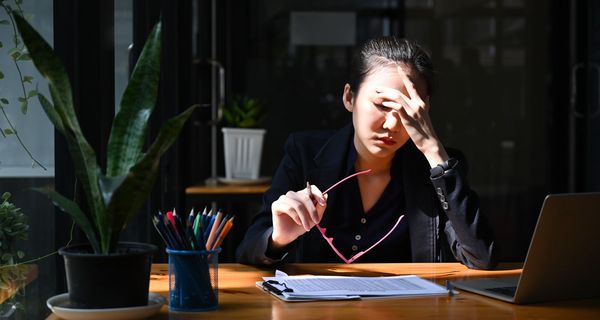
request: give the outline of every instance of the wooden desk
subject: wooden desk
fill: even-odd
[[[387,319],[525,319],[600,319],[600,299],[592,299],[519,306],[465,292],[451,297],[447,296],[408,298],[388,298],[353,301],[334,301],[285,303],[255,287],[255,283],[263,276],[273,276],[273,270],[234,264],[220,264],[219,269],[219,308],[215,311],[200,313],[169,313],[167,304],[162,308],[161,314],[152,319],[268,319],[281,320],[314,319],[372,320]],[[409,264],[358,264],[346,265],[324,264],[294,264],[285,266],[281,269],[293,275],[299,274],[376,275],[394,275],[413,274],[442,283],[447,279],[460,279],[476,277],[518,275],[521,270],[515,268],[519,265],[509,265],[507,270],[487,271],[470,270],[457,263],[434,264],[429,262]],[[168,277],[166,264],[155,264],[153,268],[150,290],[168,296]]]

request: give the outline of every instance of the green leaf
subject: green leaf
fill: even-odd
[[[101,243],[101,253],[108,253],[109,248],[110,228],[110,217],[106,212],[102,200],[98,184],[98,179],[97,175],[98,167],[95,153],[80,131],[74,132],[67,119],[62,114],[61,117],[64,127],[64,134],[67,144],[75,169],[75,174],[82,185],[88,202],[88,206],[95,220],[95,224],[99,234]],[[58,99],[53,95],[56,110],[60,110],[56,103]]]
[[[7,51],[7,54],[10,56],[16,52],[19,52],[19,49],[15,47],[12,48]]]
[[[0,73],[0,79],[4,79],[4,77],[5,77],[3,72],[1,70]]]
[[[31,58],[29,54],[21,54],[18,59],[18,60],[22,61],[26,61],[31,60]]]
[[[30,90],[27,95],[28,98],[31,98],[38,95],[38,94],[37,90]]]
[[[4,47],[3,46],[3,44],[0,40],[0,48]]]
[[[22,54],[18,51],[16,51],[10,54],[10,55],[14,60],[18,60],[21,55]]]
[[[14,14],[15,22],[36,67],[44,77],[48,78],[51,90],[58,94],[57,98],[64,107],[65,111],[70,118],[75,119],[72,98],[72,92],[70,83],[64,67],[59,59],[54,53],[51,47],[35,29],[24,19],[19,14]],[[24,76],[23,80],[26,81],[33,79],[31,76]]]
[[[7,20],[0,20],[0,25],[10,25],[10,22]]]
[[[52,104],[51,103],[42,93],[38,94],[38,99],[43,109],[47,115],[49,119],[53,124],[56,129],[64,136],[65,134],[64,130],[64,126],[62,120]]]
[[[117,188],[121,186],[126,177],[126,175],[115,177],[108,177],[103,175],[99,175],[99,181],[100,187],[105,205],[108,206],[112,198],[113,193]]]
[[[4,104],[9,104],[9,101],[5,98],[1,98],[0,101],[1,102]]]
[[[258,127],[260,122],[263,120],[263,109],[258,100],[242,96],[235,96],[230,103],[222,107],[223,117],[225,126],[245,128],[251,128]]]
[[[20,102],[23,102],[27,100],[25,99],[27,98],[19,97],[16,99]]]
[[[192,106],[177,116],[167,121],[161,128],[156,139],[142,158],[136,165],[132,167],[124,180],[121,184],[114,192],[110,202],[107,207],[107,211],[112,212],[115,216],[113,223],[113,237],[110,242],[116,244],[118,237],[118,231],[137,214],[147,199],[154,185],[159,166],[159,162],[160,158],[176,140],[183,126],[194,110],[197,106]]]
[[[22,81],[24,82],[31,83],[34,78],[31,76],[25,75],[27,76],[24,76]]]
[[[26,114],[28,109],[28,102],[29,101],[25,100],[23,101],[22,101],[20,105],[20,109],[23,114]]]
[[[109,137],[107,157],[107,176],[120,176],[126,174],[139,157],[145,144],[148,121],[156,103],[160,70],[161,36],[161,25],[159,21],[149,36],[123,95],[119,112],[116,116]]]
[[[14,134],[13,130],[9,128],[7,128],[3,130],[4,134],[9,135],[10,135]]]
[[[63,65],[53,51],[51,47],[43,38],[24,18],[17,14],[13,14],[18,29],[32,59],[34,64],[42,76],[48,80],[50,92],[55,110],[62,122],[63,131],[74,166],[76,176],[83,188],[89,209],[94,220],[98,232],[101,252],[108,253],[110,237],[110,216],[106,213],[99,187],[97,174],[98,166],[95,153],[83,135],[73,106],[72,91],[68,76]],[[52,116],[48,115],[51,120]]]
[[[83,231],[86,235],[95,252],[100,252],[100,246],[94,229],[88,217],[83,212],[78,205],[78,204],[73,201],[68,199],[55,191],[50,189],[40,188],[32,188],[36,191],[46,195],[57,208],[70,215],[72,219]]]

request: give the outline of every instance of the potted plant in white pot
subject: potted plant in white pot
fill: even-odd
[[[263,109],[261,104],[255,99],[243,96],[237,96],[232,99],[231,104],[226,104],[222,110],[224,125],[222,129],[224,142],[224,148],[225,170],[227,181],[243,180],[258,180],[259,176],[263,142],[266,130],[262,128],[258,128],[263,119]]]
[[[36,189],[47,195],[55,205],[70,215],[89,240],[89,244],[64,247],[59,250],[65,261],[70,303],[73,308],[112,308],[128,306],[147,305],[149,280],[152,254],[157,248],[151,244],[119,242],[120,233],[146,202],[156,179],[161,155],[173,144],[186,121],[194,111],[192,107],[163,124],[155,140],[144,150],[149,117],[155,107],[160,74],[161,30],[160,22],[155,26],[149,37],[139,58],[123,96],[120,109],[113,121],[107,148],[106,168],[102,169],[97,163],[96,154],[82,133],[73,104],[71,85],[64,67],[50,46],[30,24],[18,14],[14,16],[18,29],[33,61],[42,76],[47,79],[52,102],[40,94],[38,98],[45,112],[57,131],[65,137],[78,181],[84,192],[85,203],[76,203],[54,191],[46,189]]]

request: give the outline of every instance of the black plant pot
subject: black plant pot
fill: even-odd
[[[90,246],[86,244],[76,245],[60,248],[59,253],[64,258],[67,283],[69,294],[70,308],[93,309],[127,307],[147,305],[152,255],[158,248],[151,244],[127,242],[119,242],[116,253],[104,255],[100,254],[94,254]]]

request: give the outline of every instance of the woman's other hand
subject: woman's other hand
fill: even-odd
[[[327,196],[323,194],[315,185],[310,185],[306,188],[299,191],[288,191],[285,195],[281,195],[278,200],[274,201],[271,206],[273,224],[272,245],[275,248],[281,248],[292,242],[300,236],[307,232],[320,222],[326,207]]]

